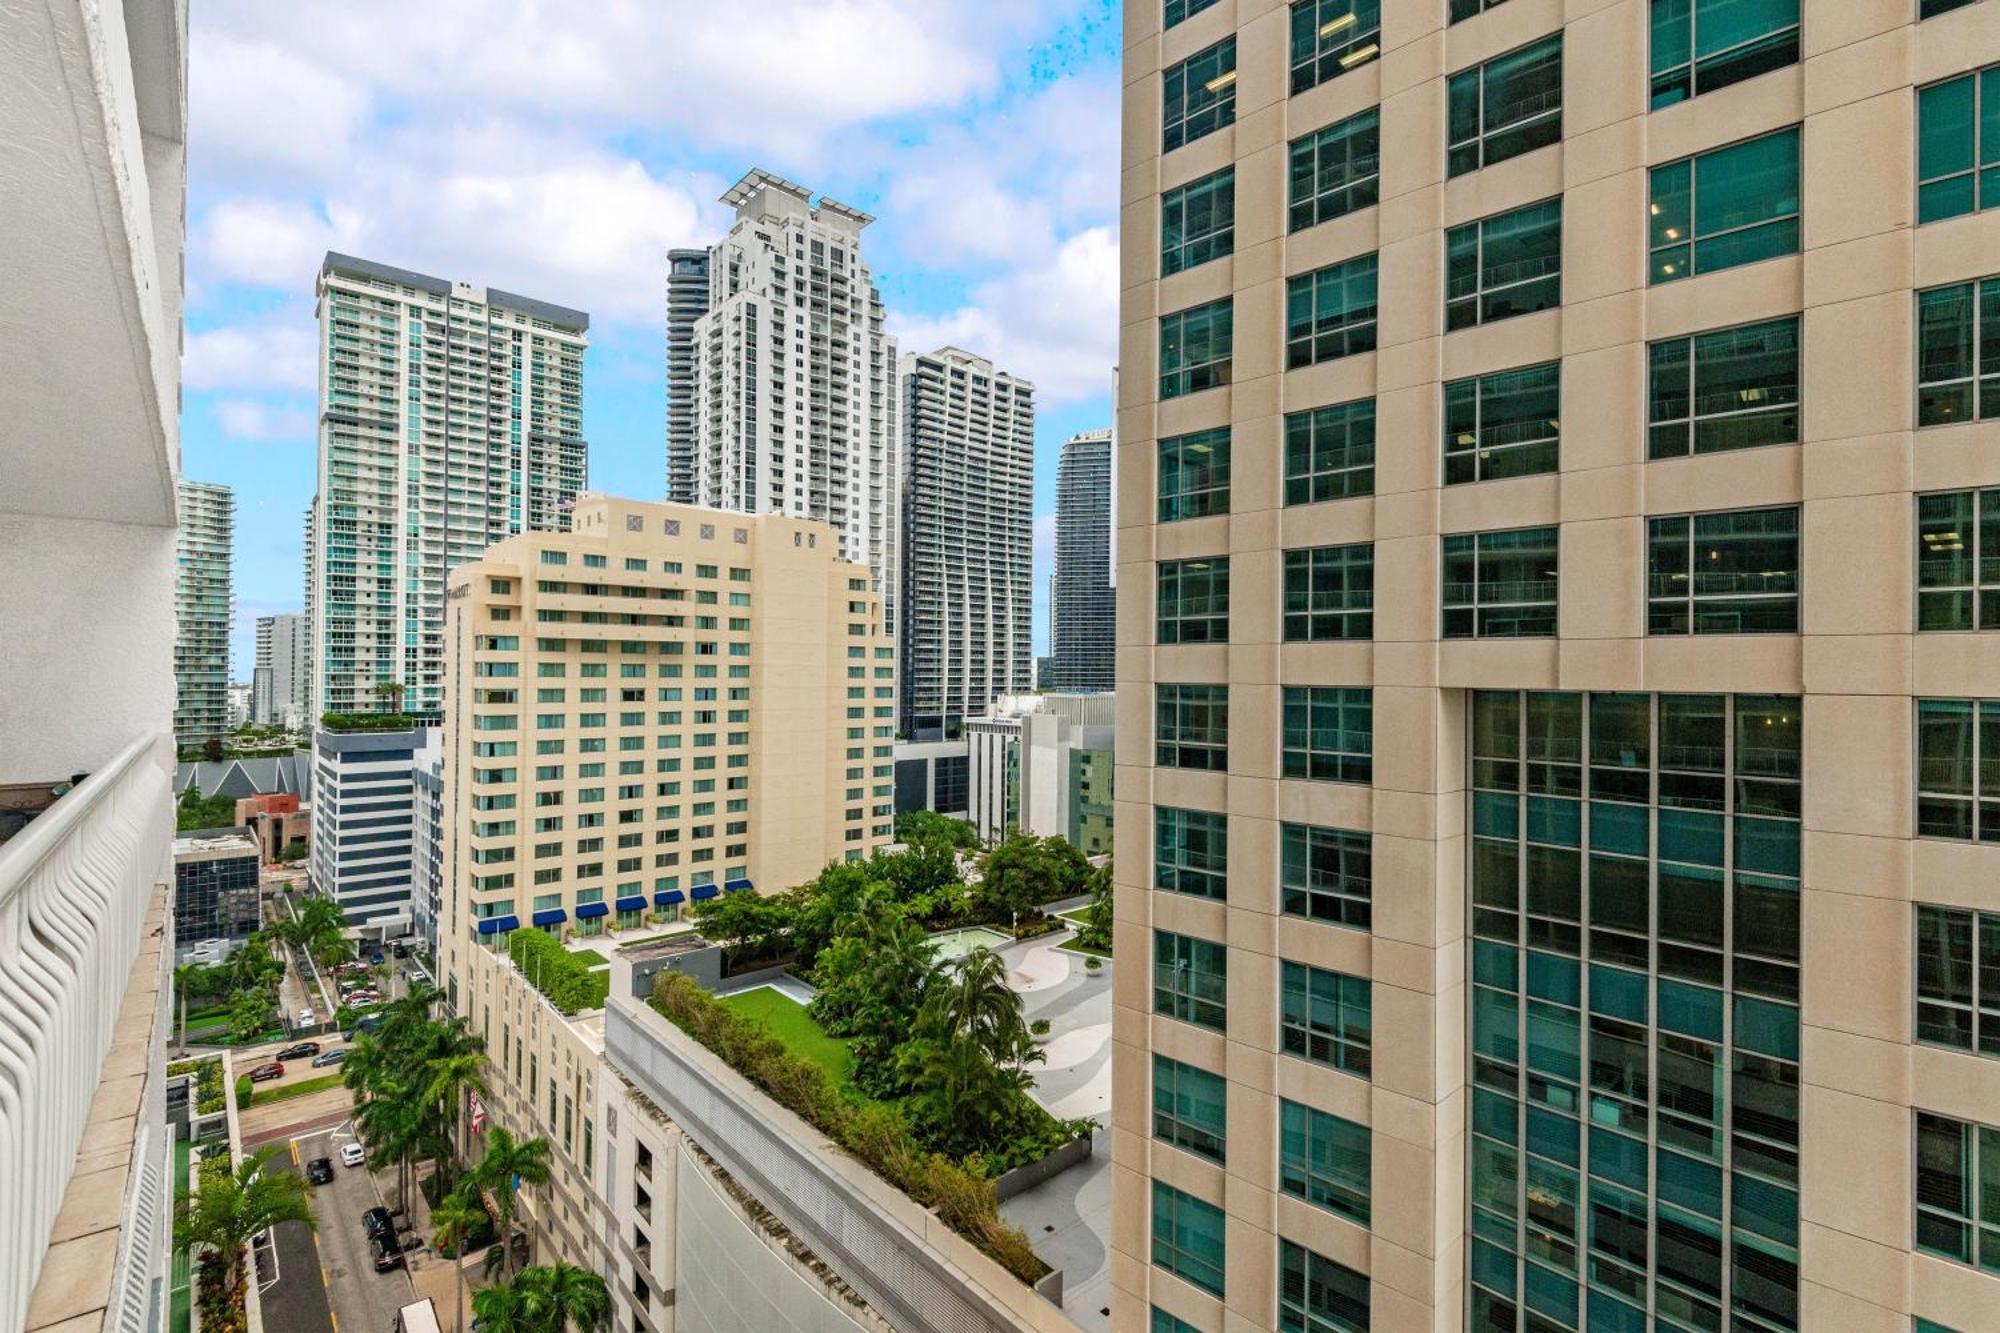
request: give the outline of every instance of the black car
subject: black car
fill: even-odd
[[[319,1055],[321,1048],[318,1042],[305,1041],[288,1047],[278,1052],[274,1058],[280,1061],[313,1057]]]
[[[405,1265],[405,1260],[402,1252],[392,1236],[378,1236],[372,1241],[373,1263],[376,1272],[391,1271]]]
[[[315,1185],[330,1183],[335,1175],[331,1158],[321,1157],[309,1161],[306,1168],[306,1174],[309,1181]]]
[[[390,1213],[385,1207],[378,1206],[366,1210],[362,1216],[364,1231],[371,1240],[378,1240],[385,1237],[394,1238],[394,1225]]]

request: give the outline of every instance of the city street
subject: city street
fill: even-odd
[[[374,1271],[371,1249],[361,1221],[365,1209],[392,1205],[373,1173],[365,1167],[348,1168],[339,1164],[339,1147],[354,1140],[351,1126],[345,1123],[299,1134],[290,1141],[300,1170],[314,1157],[334,1158],[334,1180],[313,1190],[312,1207],[319,1226],[316,1240],[317,1260],[308,1273],[300,1273],[281,1250],[281,1277],[273,1292],[295,1286],[303,1291],[289,1291],[275,1314],[270,1291],[266,1293],[266,1328],[313,1330],[327,1325],[289,1322],[287,1317],[294,1308],[310,1309],[313,1288],[329,1297],[334,1320],[346,1331],[393,1329],[396,1313],[415,1298],[407,1269],[399,1268],[383,1274]],[[283,1153],[272,1164],[290,1163]]]

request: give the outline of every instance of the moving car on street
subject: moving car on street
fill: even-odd
[[[341,1159],[344,1165],[351,1168],[363,1165],[365,1161],[365,1151],[360,1143],[350,1142],[341,1147],[340,1152]]]
[[[306,1172],[308,1181],[315,1185],[325,1184],[332,1181],[334,1174],[331,1158],[319,1157],[308,1162]]]
[[[275,1061],[271,1061],[257,1066],[250,1071],[248,1077],[253,1083],[273,1080],[283,1077],[285,1070],[284,1064]]]
[[[279,1051],[275,1057],[278,1061],[315,1057],[320,1053],[320,1043],[308,1041],[289,1046]]]
[[[343,1047],[327,1051],[314,1057],[311,1062],[313,1068],[322,1068],[339,1065],[344,1062],[348,1054],[347,1048]]]

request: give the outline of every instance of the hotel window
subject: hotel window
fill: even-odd
[[[1380,140],[1380,110],[1373,108],[1293,141],[1290,147],[1289,194],[1289,230],[1298,231],[1377,204],[1379,193]]]
[[[1375,350],[1377,327],[1377,256],[1369,254],[1306,274],[1290,277],[1287,282],[1287,368],[1298,368]]]
[[[1651,0],[1651,105],[1655,110],[1798,62],[1799,58],[1799,0]]]
[[[1218,1163],[1225,1162],[1226,1126],[1226,1080],[1208,1071],[1156,1054],[1153,1065],[1153,1137]]]
[[[2000,843],[2000,700],[1922,699],[1917,702],[1917,837]]]
[[[1562,136],[1563,43],[1561,32],[1452,75],[1448,84],[1447,166],[1449,176],[1457,176],[1558,142]]]
[[[1218,0],[1165,0],[1163,20],[1163,28],[1171,28],[1212,6]]]
[[[1161,274],[1166,277],[1233,252],[1234,192],[1234,167],[1230,167],[1162,194]]]
[[[1444,536],[1442,540],[1442,633],[1445,638],[1553,637],[1557,632],[1558,576],[1558,529],[1552,526]]]
[[[1163,152],[1170,151],[1234,123],[1237,71],[1236,38],[1232,36],[1166,69],[1163,75]]]
[[[1800,134],[1794,127],[1653,168],[1650,174],[1650,283],[1659,284],[1797,253],[1800,247]]]
[[[1649,635],[1797,633],[1799,613],[1799,512],[1796,506],[1654,518],[1649,521],[1648,624]]]
[[[1287,1099],[1280,1099],[1280,1190],[1367,1227],[1370,1219],[1371,1145],[1368,1127]]]
[[[1372,638],[1373,548],[1372,543],[1288,550],[1284,554],[1284,637],[1287,642],[1362,640]]]
[[[1203,1333],[1197,1327],[1155,1306],[1151,1308],[1150,1333]],[[1919,1329],[1916,1333],[1929,1333],[1928,1330]],[[1951,1333],[1948,1329],[1943,1333]]]
[[[1367,784],[1372,777],[1372,692],[1369,688],[1286,687],[1282,691],[1282,774],[1287,778]]]
[[[2000,206],[2000,65],[1918,89],[1917,206],[1919,224]]]
[[[2000,914],[1920,904],[1916,910],[1916,1041],[2000,1057]]]
[[[1224,1293],[1225,1253],[1225,1215],[1221,1209],[1156,1180],[1152,1184],[1152,1230],[1151,1257],[1154,1264],[1219,1297]]]
[[[1556,307],[1561,301],[1562,203],[1558,197],[1448,230],[1446,245],[1445,329],[1449,331]]]
[[[1227,854],[1226,816],[1221,813],[1156,806],[1156,822],[1154,888],[1222,901],[1226,900]]]
[[[1648,456],[1654,460],[1798,442],[1801,398],[1799,317],[1791,317],[1654,342],[1649,345]]]
[[[1233,342],[1233,314],[1229,297],[1160,318],[1160,395],[1163,400],[1230,383]]]
[[[1372,871],[1371,836],[1366,833],[1308,825],[1286,823],[1281,826],[1280,909],[1287,915],[1358,930],[1369,930],[1372,922]]]
[[[2000,489],[1929,494],[1917,496],[1917,627],[1920,631],[2000,629]]]
[[[1281,966],[1280,1050],[1284,1053],[1367,1078],[1371,1072],[1372,1011],[1371,984],[1366,979],[1285,960]]]
[[[1380,0],[1295,0],[1291,7],[1291,93],[1303,92],[1377,58],[1380,53]]]
[[[1229,558],[1211,557],[1159,562],[1157,569],[1157,642],[1162,645],[1228,642]]]
[[[1228,513],[1230,501],[1230,431],[1227,426],[1159,440],[1158,493],[1158,520],[1165,522]]]
[[[1917,426],[1947,425],[2000,417],[2000,276],[1928,290],[1917,294]]]
[[[1447,383],[1444,387],[1444,482],[1448,485],[1554,472],[1559,464],[1560,406],[1560,362],[1551,362]]]
[[[1279,1333],[1368,1333],[1370,1326],[1370,1278],[1287,1239],[1279,1241]]]
[[[1154,1012],[1170,1018],[1222,1032],[1226,1025],[1227,951],[1221,943],[1155,930]]]
[[[2000,1130],[1922,1111],[1916,1112],[1915,1249],[1992,1272],[2000,1272]]]
[[[1219,771],[1227,770],[1228,687],[1221,684],[1156,684],[1156,762],[1159,766]]]
[[[1373,494],[1375,455],[1375,404],[1371,398],[1286,414],[1285,421],[1285,505],[1298,505]]]
[[[1505,0],[1449,0],[1448,22],[1454,24],[1475,17],[1485,11],[1505,2]]]

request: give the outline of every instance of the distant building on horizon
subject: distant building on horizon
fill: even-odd
[[[1113,751],[1116,718],[1114,696],[1105,692],[1028,694],[996,700],[991,714],[969,722],[968,818],[984,841],[994,842],[1014,832],[1063,837],[1089,856],[1111,852]]]
[[[700,317],[708,311],[710,298],[709,251],[699,248],[677,248],[669,251],[666,302],[665,496],[670,502],[693,503],[696,486],[695,455],[697,433],[695,421],[696,393],[695,329]]]
[[[256,619],[255,659],[249,721],[258,726],[302,727],[307,714],[308,660],[311,642],[309,624],[304,613],[283,613]]]
[[[1107,691],[1114,687],[1115,603],[1111,570],[1112,430],[1106,429],[1076,434],[1066,441],[1058,464],[1054,571],[1050,583],[1050,655],[1043,688],[1068,691]]]
[[[195,747],[226,734],[230,726],[229,655],[234,606],[232,572],[234,497],[229,486],[183,479],[177,486],[179,518],[174,606],[177,623],[174,658],[177,701],[173,726],[178,746]]]

